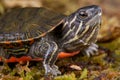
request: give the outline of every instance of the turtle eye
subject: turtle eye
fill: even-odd
[[[85,18],[88,17],[88,13],[84,12],[86,11],[81,11],[79,14],[80,19],[81,18]]]

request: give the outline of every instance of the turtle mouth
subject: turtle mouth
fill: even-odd
[[[95,14],[95,15],[85,24],[90,26],[93,27],[100,26],[101,24],[101,20],[102,22],[101,18],[102,16],[102,12],[101,8],[98,8]]]
[[[85,24],[87,28],[88,25],[89,27],[89,31],[88,29],[87,35],[84,36],[83,39],[85,42],[89,44],[89,43],[97,41],[96,40],[96,36],[97,38],[98,31],[101,25],[101,22],[102,18],[101,20],[102,15],[102,11],[101,8],[98,8],[96,12],[92,18]]]
[[[98,24],[100,24],[101,25],[102,18],[101,20],[102,14],[102,9],[100,7],[99,10],[97,14],[98,18]]]

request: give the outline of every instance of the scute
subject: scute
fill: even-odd
[[[42,37],[42,36],[51,31],[58,25],[62,23],[65,16],[65,15],[51,11],[42,7],[40,8],[19,8],[5,14],[0,18],[0,43],[5,43],[3,42],[8,41],[12,43],[13,42],[17,42],[17,40],[27,41],[32,38],[33,38],[33,39]]]

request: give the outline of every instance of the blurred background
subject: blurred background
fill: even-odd
[[[1,9],[3,6],[4,10],[6,8],[23,7],[45,7],[50,8],[56,11],[60,11],[59,12],[68,14],[74,11],[82,6],[90,5],[95,4],[95,5],[99,5],[103,8],[103,12],[108,15],[111,16],[119,15],[120,17],[120,14],[118,12],[120,11],[119,7],[120,9],[120,0],[113,0],[115,1],[111,0],[89,0],[91,1],[87,0],[0,0],[1,4]]]
[[[98,5],[102,8],[103,12],[102,20],[102,24],[98,37],[98,44],[101,46],[105,47],[114,53],[115,54],[108,53],[112,56],[104,55],[92,58],[91,60],[93,60],[93,63],[89,62],[90,60],[85,57],[85,59],[82,58],[82,61],[80,58],[80,61],[86,62],[85,68],[87,66],[88,68],[88,65],[92,70],[88,75],[88,70],[84,69],[85,70],[79,72],[80,75],[78,77],[78,72],[74,74],[71,74],[68,76],[65,75],[66,80],[69,78],[72,78],[68,80],[79,80],[79,79],[92,80],[120,80],[120,0],[0,0],[0,16],[6,12],[7,10],[11,10],[11,12],[13,8],[20,7],[45,7],[57,12],[62,13],[68,15],[70,14],[79,8],[83,6],[93,5]],[[27,72],[26,73],[24,76],[23,73],[11,72],[13,75],[16,73],[20,75],[19,80],[35,80],[32,78],[37,75],[38,78],[38,72],[37,74],[33,74],[28,71],[30,70],[26,71],[26,68],[21,68]],[[62,66],[59,64],[67,64],[65,65],[60,68],[63,73],[66,73],[67,69],[69,74],[69,67],[68,63],[70,64],[74,62],[69,62],[72,60],[70,60],[62,62],[62,59],[60,63],[59,61],[57,65]],[[63,77],[59,77],[61,78],[57,78],[56,80],[62,80]],[[14,79],[9,76],[7,76],[7,78],[9,77],[11,79],[9,80],[13,80]],[[66,70],[66,71],[65,71],[61,68],[67,68]],[[93,64],[97,65],[97,67],[94,67]],[[2,74],[4,73],[0,73],[0,79]],[[79,59],[75,58],[77,59],[76,61],[77,63]],[[92,68],[89,66],[91,63]],[[107,60],[107,62],[105,61],[103,60]],[[11,75],[11,74],[7,74],[7,75]],[[17,79],[15,76],[15,80]],[[4,80],[8,80],[8,79],[4,79]],[[38,80],[37,78],[34,79]],[[77,65],[75,63],[73,64]],[[75,60],[73,61],[75,62]],[[84,68],[84,66],[82,67]],[[33,72],[35,72],[34,70]],[[76,77],[77,75],[77,79]],[[86,77],[87,75],[87,79]],[[97,79],[96,77],[97,75]],[[66,78],[67,76],[68,78]],[[63,80],[65,80],[64,78]],[[95,61],[97,62],[94,62]]]

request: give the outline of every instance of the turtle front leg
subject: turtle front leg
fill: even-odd
[[[57,76],[58,74],[62,74],[61,73],[58,69],[59,68],[55,65],[56,59],[57,61],[58,51],[58,44],[57,46],[56,42],[49,40],[45,38],[41,38],[41,40],[37,42],[36,42],[32,45],[28,54],[28,56],[30,56],[34,58],[38,58],[42,57],[43,59],[43,64],[45,71],[45,75],[48,76],[48,75]]]
[[[97,45],[94,43],[92,43],[92,44],[83,50],[82,49],[82,53],[87,55],[89,58],[92,54],[92,57],[94,55],[98,55],[98,45]]]
[[[57,76],[58,74],[62,74],[61,73],[58,69],[58,68],[55,64],[55,63],[57,59],[58,53],[57,54],[58,48],[58,47],[56,43],[54,42],[46,42],[46,44],[48,47],[48,49],[46,53],[45,54],[43,62],[43,65],[45,69],[45,76],[52,75],[53,76]]]

